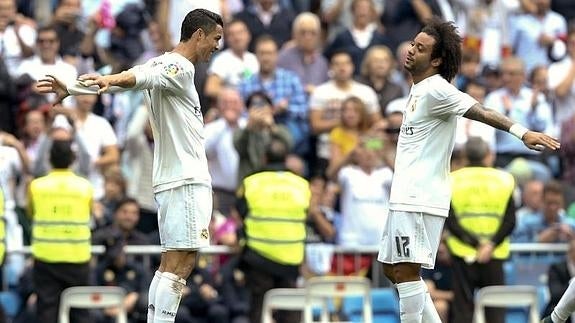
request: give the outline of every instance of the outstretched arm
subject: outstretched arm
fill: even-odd
[[[515,123],[510,119],[504,115],[494,110],[482,106],[481,104],[477,103],[470,108],[464,115],[464,117],[484,123],[501,130],[511,133],[521,140],[528,148],[540,151],[546,148],[555,150],[560,148],[560,143],[555,139],[545,134],[529,130],[519,124]]]
[[[56,99],[54,104],[58,104],[69,95],[98,95],[107,92],[116,92],[131,88],[136,85],[136,78],[133,72],[125,71],[120,73],[116,74],[102,76],[97,74],[88,74],[80,76],[77,81],[72,84],[67,85],[52,75],[48,75],[44,78],[38,81],[37,87],[41,93],[56,93]]]

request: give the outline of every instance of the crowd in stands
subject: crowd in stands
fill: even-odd
[[[0,188],[4,191],[7,251],[16,250],[30,243],[32,217],[28,210],[28,183],[50,172],[49,153],[53,141],[72,140],[75,157],[73,171],[92,182],[95,200],[91,217],[92,244],[106,246],[106,254],[93,260],[93,285],[118,285],[127,289],[126,303],[131,323],[145,322],[148,286],[160,257],[153,259],[151,268],[144,268],[140,258],[125,255],[122,246],[158,244],[159,240],[156,209],[151,182],[154,141],[142,93],[130,92],[68,98],[61,104],[52,107],[51,97],[38,94],[35,82],[49,74],[69,83],[84,73],[116,73],[170,50],[179,40],[181,21],[188,11],[202,7],[222,14],[225,24],[221,49],[209,63],[196,65],[196,84],[202,104],[205,143],[214,194],[214,211],[210,230],[212,242],[241,250],[243,216],[237,206],[238,191],[246,177],[265,168],[268,145],[279,140],[289,148],[284,167],[309,181],[310,197],[306,227],[306,257],[298,270],[301,277],[339,273],[371,276],[373,255],[363,255],[359,261],[352,255],[344,255],[342,263],[332,262],[333,246],[377,246],[385,220],[399,133],[413,131],[401,124],[412,81],[402,66],[411,41],[427,19],[435,15],[455,23],[463,39],[463,64],[453,83],[489,108],[501,111],[518,123],[561,139],[559,152],[532,152],[511,134],[465,119],[459,120],[452,162],[453,171],[467,164],[464,148],[469,138],[481,137],[495,156],[494,165],[514,176],[516,217],[511,242],[570,242],[566,264],[555,264],[550,270],[551,301],[557,300],[564,282],[574,276],[575,202],[575,6],[573,0],[87,0],[0,0]],[[189,279],[176,322],[250,322],[250,287],[247,283],[240,255],[221,256],[218,272],[210,267],[211,260],[202,258]],[[15,292],[20,299],[14,322],[34,322],[35,289],[30,276],[31,263],[21,253],[9,253],[3,265],[3,289]],[[449,251],[441,249],[438,270],[449,267]],[[448,291],[437,294],[438,308],[452,301]],[[110,322],[114,309],[98,313],[97,322]],[[440,310],[447,323],[449,307]]]

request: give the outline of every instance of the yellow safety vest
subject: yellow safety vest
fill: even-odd
[[[91,234],[89,225],[93,188],[89,181],[67,170],[53,170],[48,175],[33,180],[30,185],[30,200],[34,208],[32,234],[32,254],[34,258],[44,262],[53,263],[84,263],[89,261],[91,257]]]
[[[251,249],[269,260],[285,265],[300,265],[304,258],[305,227],[306,213],[309,206],[310,194],[308,182],[303,178],[287,171],[266,171],[251,175],[243,180],[244,195],[248,205],[249,213],[245,220],[246,245]]]
[[[490,240],[499,228],[505,214],[509,200],[513,192],[515,185],[513,176],[508,173],[493,168],[483,167],[466,167],[455,171],[451,174],[452,184],[452,202],[453,212],[462,228],[476,236],[481,240]],[[453,255],[463,258],[473,258],[476,254],[476,249],[453,236],[447,238],[447,246]],[[507,237],[494,250],[492,258],[497,259],[507,259],[510,252],[510,241]]]
[[[4,263],[6,248],[6,239],[5,218],[5,210],[4,195],[2,190],[0,187],[0,264]]]

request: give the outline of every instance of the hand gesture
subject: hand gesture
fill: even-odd
[[[540,151],[544,150],[544,148],[548,148],[552,150],[556,150],[560,148],[560,144],[557,139],[551,137],[545,134],[537,132],[532,131],[528,131],[522,138],[523,143],[529,148],[533,150]]]
[[[48,75],[44,78],[39,80],[36,86],[38,92],[43,94],[54,93],[56,94],[56,99],[52,104],[55,105],[61,103],[63,99],[70,95],[67,90],[66,85],[61,81],[52,75]]]
[[[93,86],[95,85],[99,87],[99,89],[97,93],[99,95],[103,93],[107,90],[112,86],[110,80],[107,76],[104,76],[94,73],[90,74],[86,74],[79,76],[78,80],[81,85],[87,87]]]

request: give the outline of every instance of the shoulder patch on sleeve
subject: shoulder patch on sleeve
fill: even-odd
[[[176,75],[182,71],[182,67],[177,63],[172,63],[168,64],[163,67],[164,71],[168,76],[172,77]]]

